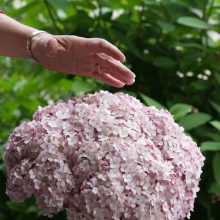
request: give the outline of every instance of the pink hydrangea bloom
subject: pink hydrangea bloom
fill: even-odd
[[[37,203],[45,215],[51,216],[65,209],[68,220],[112,220],[128,219],[133,220],[177,220],[189,217],[194,205],[194,200],[199,189],[198,185],[204,162],[204,158],[196,144],[190,137],[185,135],[183,128],[177,125],[168,111],[144,106],[138,99],[122,93],[113,94],[103,91],[96,93],[74,98],[41,108],[34,115],[32,121],[24,122],[13,131],[5,147],[4,159],[8,170],[7,193],[13,201],[20,202],[34,194]]]

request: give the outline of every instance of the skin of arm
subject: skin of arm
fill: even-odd
[[[31,43],[31,49],[32,53],[37,60],[39,64],[50,70],[75,75],[79,75],[92,77],[96,79],[101,80],[110,85],[121,88],[125,85],[130,85],[134,83],[135,79],[135,74],[121,63],[125,60],[125,57],[119,49],[104,39],[96,38],[85,38],[72,35],[52,35],[48,33],[41,33],[32,38]],[[0,56],[5,56],[21,58],[31,58],[27,49],[27,38],[37,29],[24,25],[5,15],[0,13]],[[97,69],[97,65],[99,65],[99,72]]]
[[[27,26],[20,23],[5,15],[0,13],[0,55],[3,56],[15,57],[22,58],[26,58],[30,57],[29,52],[28,54],[26,43],[27,45],[27,38],[32,32],[36,30],[36,29]]]

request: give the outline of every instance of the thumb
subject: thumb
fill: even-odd
[[[52,37],[48,37],[44,39],[44,44],[46,48],[47,52],[47,54],[49,57],[53,57],[56,53],[58,49],[58,43],[56,39]]]

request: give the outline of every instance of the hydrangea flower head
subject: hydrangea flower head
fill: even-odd
[[[190,137],[185,135],[182,127],[175,123],[171,114],[165,110],[158,110],[153,107],[147,107],[134,97],[121,93],[112,94],[108,92],[103,91],[72,98],[66,101],[60,101],[55,104],[39,109],[34,115],[32,121],[24,122],[13,131],[5,147],[4,158],[8,173],[7,188],[6,192],[13,201],[20,202],[33,195],[45,215],[51,216],[61,211],[66,211],[68,220],[119,220],[123,219],[136,220],[177,220],[189,217],[194,205],[196,194],[199,190],[198,186],[204,162],[204,158],[196,144]]]

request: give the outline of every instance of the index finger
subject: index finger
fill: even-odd
[[[125,57],[123,53],[115,46],[107,41],[103,39],[95,38],[88,40],[86,46],[89,51],[89,52],[94,53],[104,53],[112,57],[117,60],[122,61],[126,60],[125,59]]]

